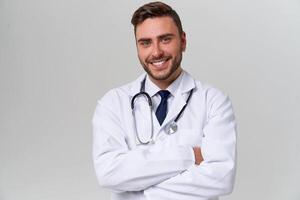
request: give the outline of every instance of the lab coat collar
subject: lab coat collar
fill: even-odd
[[[146,76],[145,91],[150,95],[148,96],[153,97],[160,89],[159,87],[150,80],[149,75]]]
[[[139,93],[141,88],[141,84],[145,77],[146,77],[146,73],[144,73],[141,75],[134,81],[130,84],[129,95],[132,97],[138,93]]]
[[[183,70],[182,79],[180,82],[180,84],[178,88],[177,93],[184,94],[188,92],[192,89],[196,87],[194,78],[187,72]]]
[[[195,88],[195,82],[193,78],[189,73],[184,70],[183,70],[180,76],[174,81],[178,81],[178,83],[172,84],[169,87],[170,91],[175,97],[179,94],[183,94],[188,92],[192,89]],[[130,89],[129,90],[129,95],[132,97],[136,94],[140,92],[141,84],[141,83],[146,76],[147,76],[146,73],[144,73],[138,77],[131,85]],[[148,89],[147,91],[151,97],[159,90],[157,86],[153,83],[157,88],[155,90],[153,87],[153,91],[151,88],[148,92]],[[177,87],[177,84],[179,84],[179,87]],[[146,79],[150,80],[149,78]]]
[[[143,74],[139,76],[136,80],[131,83],[129,87],[130,87],[129,90],[129,96],[133,97],[135,95],[140,92],[141,88],[141,84],[145,77],[146,77],[146,73],[143,73]]]

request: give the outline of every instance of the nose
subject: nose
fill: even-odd
[[[161,47],[159,43],[155,43],[153,46],[152,55],[154,58],[159,58],[163,56],[163,49],[162,51]]]

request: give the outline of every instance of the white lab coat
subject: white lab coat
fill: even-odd
[[[183,72],[182,80],[162,126],[158,124],[156,117],[153,117],[155,144],[137,146],[132,112],[130,104],[133,96],[140,91],[141,82],[146,75],[141,75],[136,81],[110,91],[98,102],[93,119],[93,157],[96,174],[100,185],[111,190],[113,200],[169,200],[216,200],[220,196],[231,192],[234,184],[236,164],[236,125],[231,103],[227,95],[214,88],[193,79],[187,72]],[[194,92],[187,107],[178,122],[178,131],[172,135],[167,135],[164,128],[172,122],[186,102],[187,96],[193,87]],[[204,160],[198,167],[195,163],[192,146],[200,146]],[[148,133],[139,133],[140,137],[146,134],[146,139]]]

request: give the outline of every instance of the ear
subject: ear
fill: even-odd
[[[185,51],[187,42],[186,41],[186,33],[183,31],[181,35],[181,39],[182,51],[184,52]]]

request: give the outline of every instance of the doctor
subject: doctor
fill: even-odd
[[[229,194],[233,189],[236,165],[236,125],[231,103],[227,95],[212,87],[194,79],[181,66],[182,55],[186,47],[186,36],[183,30],[179,16],[170,6],[160,2],[155,2],[144,5],[136,10],[131,21],[134,27],[138,57],[146,72],[134,81],[121,87],[110,90],[98,102],[93,119],[93,157],[96,174],[100,185],[111,190],[113,200],[217,200],[219,196]]]

